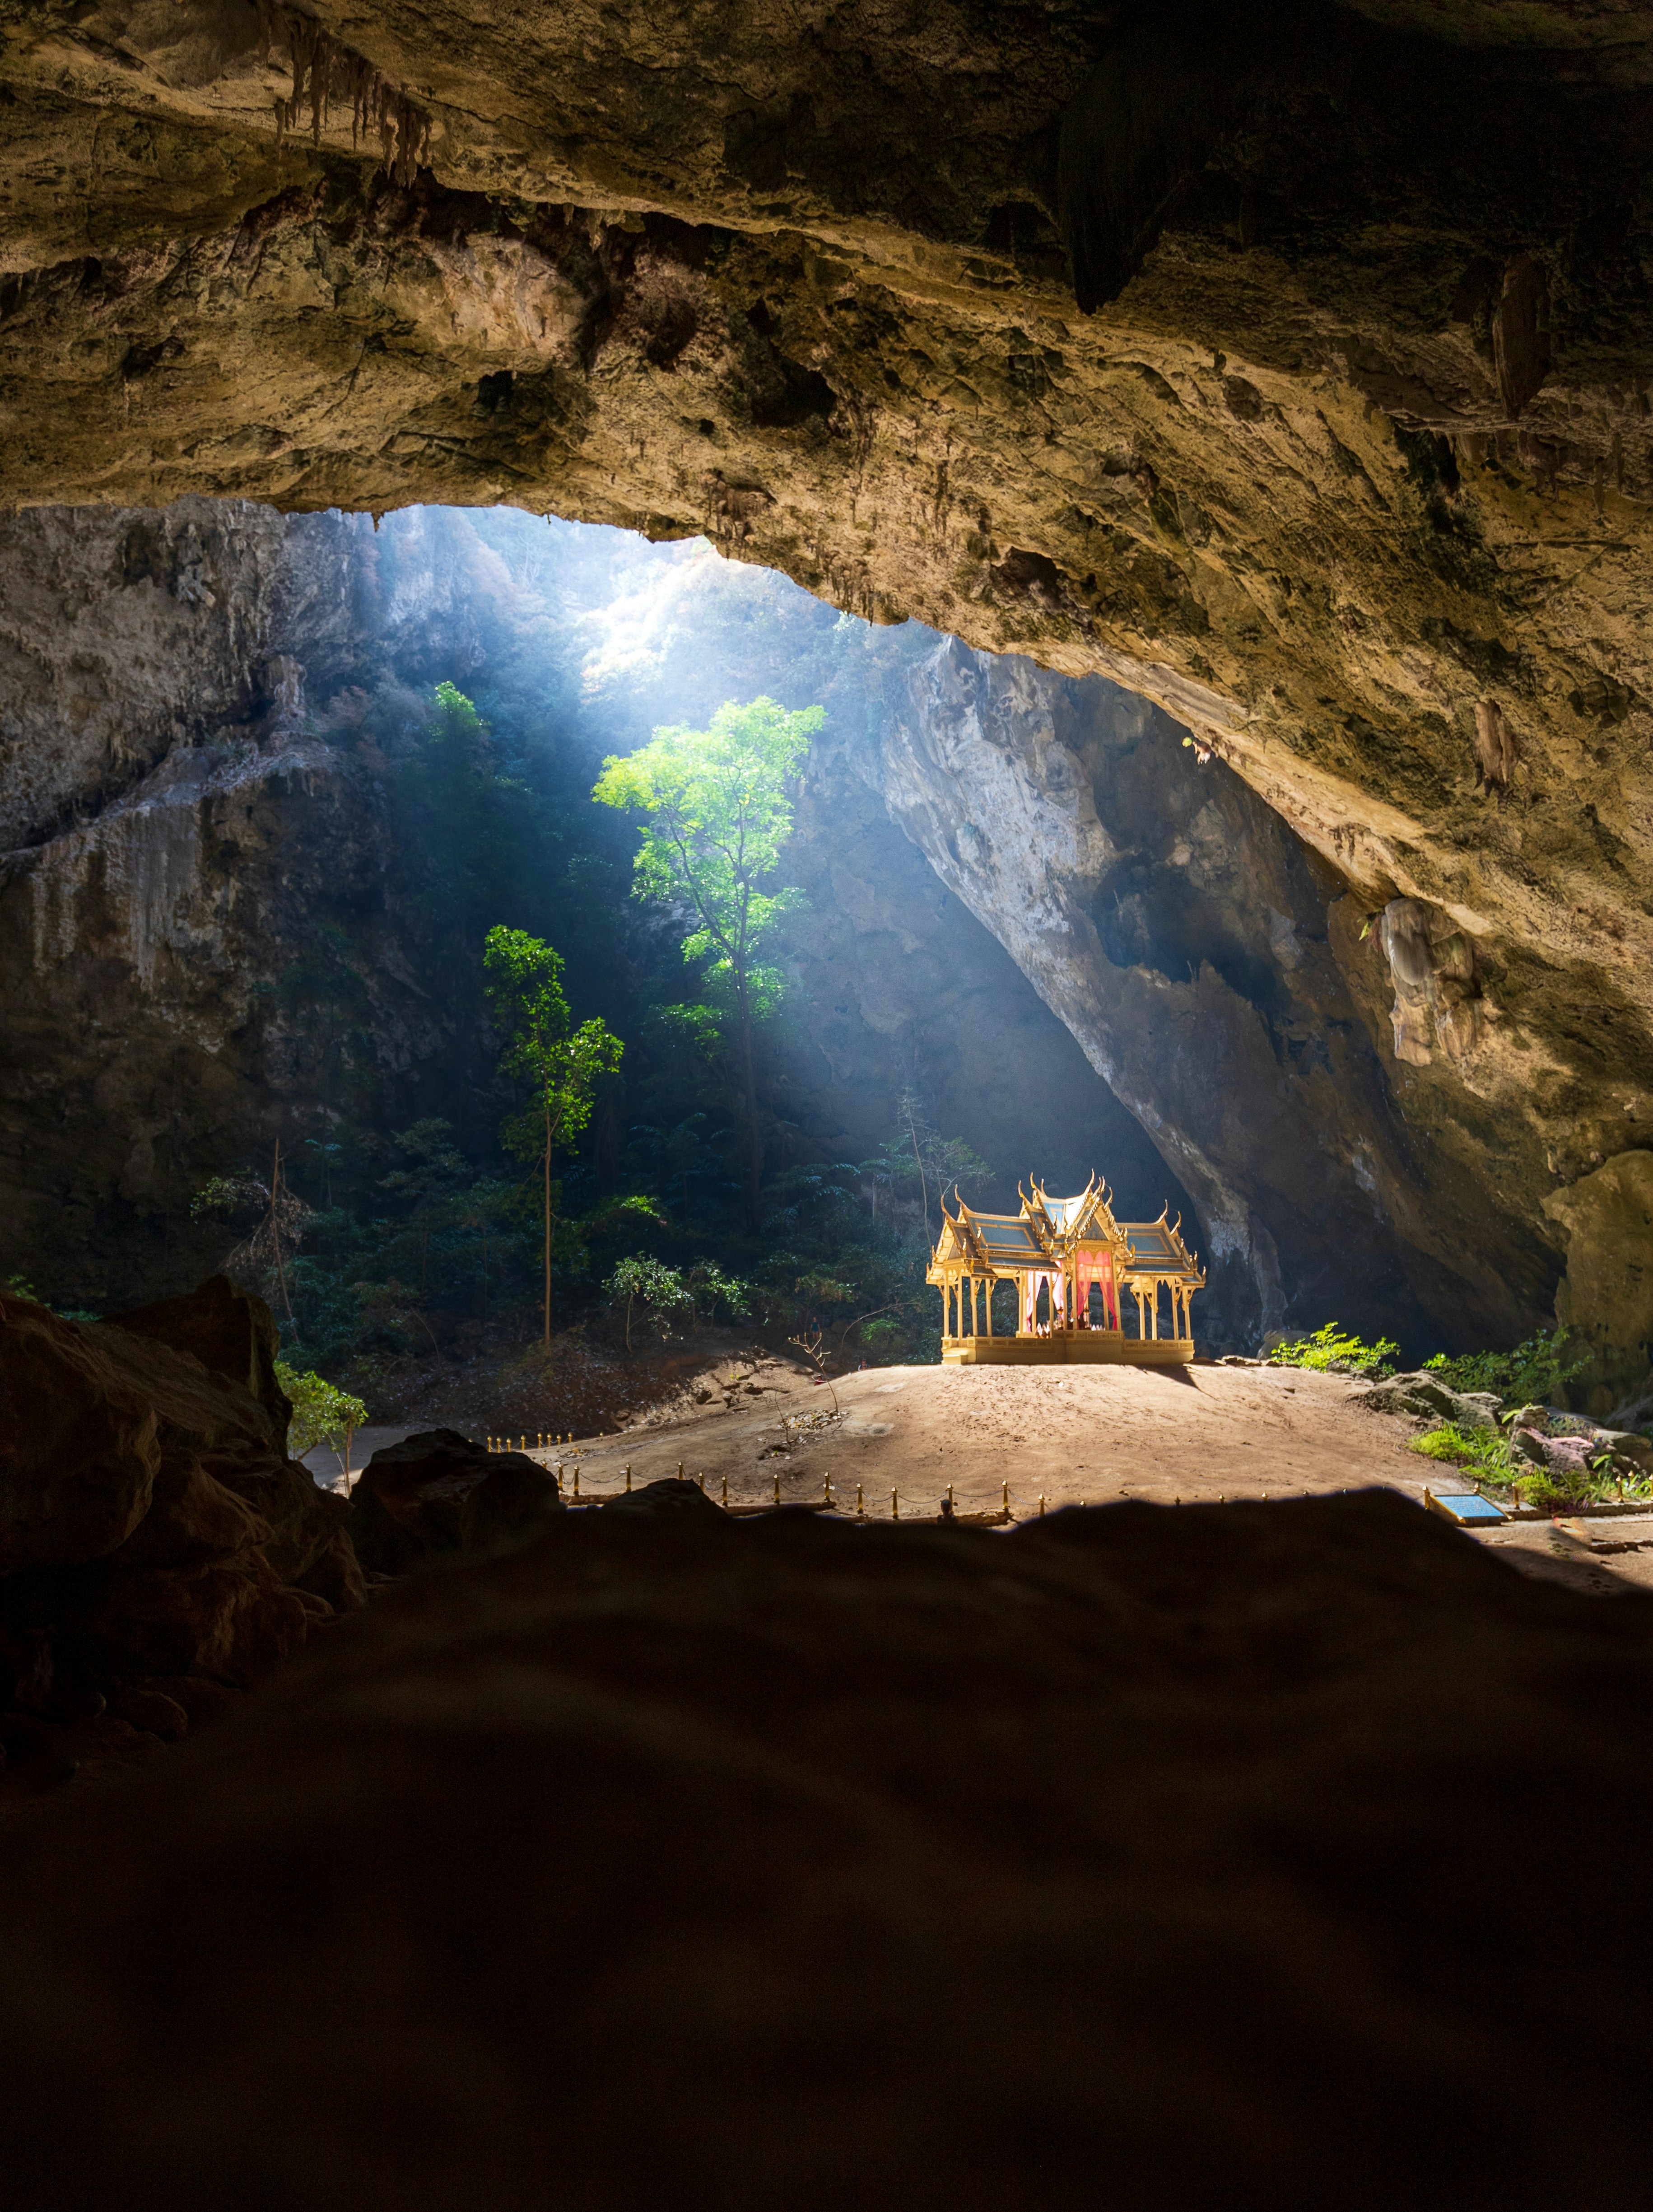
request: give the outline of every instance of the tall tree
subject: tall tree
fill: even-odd
[[[506,1123],[505,1141],[514,1156],[541,1167],[544,1238],[543,1342],[550,1346],[555,1203],[551,1166],[557,1153],[568,1148],[587,1124],[599,1086],[617,1070],[624,1048],[600,1019],[587,1020],[570,1034],[571,1014],[562,985],[562,961],[553,947],[522,931],[496,926],[487,933],[483,958],[486,988],[497,1024],[507,1036],[500,1067],[527,1088],[528,1103]]]
[[[802,903],[802,894],[788,888],[769,890],[793,823],[787,781],[796,775],[825,714],[819,706],[791,713],[767,696],[746,703],[726,702],[704,732],[679,726],[658,728],[649,744],[628,757],[608,757],[593,795],[602,803],[645,814],[635,870],[637,895],[689,908],[698,924],[683,942],[685,959],[708,959],[704,988],[732,1030],[740,1072],[747,1144],[749,1224],[755,1231],[761,1218],[763,1146],[757,1095],[754,1031],[781,1002],[781,973],[760,961],[759,953],[783,915]]]

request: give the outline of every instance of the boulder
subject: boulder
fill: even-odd
[[[54,1609],[58,1638],[73,1652],[82,1680],[116,1682],[151,1674],[201,1674],[235,1686],[249,1686],[305,1642],[312,1616],[301,1594],[283,1585],[256,1544],[237,1552],[167,1569],[129,1567],[112,1559],[84,1571],[59,1588]]]
[[[603,1511],[646,1518],[690,1516],[703,1522],[710,1518],[726,1522],[729,1516],[703,1492],[696,1482],[670,1477],[654,1480],[632,1492],[621,1493],[603,1502]]]
[[[1653,1462],[1653,1440],[1638,1431],[1601,1429],[1596,1431],[1596,1440],[1599,1445],[1644,1467]]]
[[[392,1576],[434,1561],[493,1550],[522,1541],[541,1528],[547,1516],[563,1508],[557,1477],[524,1453],[494,1453],[457,1431],[443,1429],[416,1435],[377,1451],[357,1481],[349,1510],[354,1549],[363,1566]]]
[[[264,1522],[264,1552],[280,1582],[312,1590],[341,1611],[361,1602],[366,1591],[349,1540],[348,1507],[343,1500],[319,1489],[308,1470],[288,1456],[286,1447],[291,1408],[275,1376],[279,1334],[267,1304],[220,1274],[186,1296],[155,1303],[113,1317],[105,1327],[147,1338],[198,1361],[210,1376],[233,1386],[244,1415],[247,1399],[261,1415],[270,1449],[248,1450],[244,1435],[207,1455],[215,1480],[238,1495]]]
[[[209,1372],[240,1386],[264,1412],[271,1441],[284,1455],[292,1408],[279,1384],[275,1370],[280,1347],[279,1332],[268,1304],[220,1273],[209,1279],[191,1292],[107,1316],[107,1324],[194,1355]]]
[[[776,1516],[582,1512],[516,1552],[410,1580],[252,1694],[217,1738],[0,1841],[0,2032],[9,2194],[36,2212],[138,2202],[199,2212],[235,2203],[537,2212],[548,2194],[580,2212],[653,2203],[902,2212],[1121,2203],[1142,2212],[1622,2208],[1645,2199],[1644,2079],[1653,1941],[1633,1911],[1605,1943],[1580,1946],[1578,1869],[1637,1864],[1653,1821],[1653,1602],[1632,1591],[1611,1602],[1534,1582],[1392,1492],[1269,1504],[1071,1510],[1006,1534]],[[1565,2052],[1569,2094],[1501,2096],[1492,2128],[1469,2112],[1521,2052]],[[1510,1910],[1486,1908],[1511,1854],[1520,1845]]]
[[[1372,1411],[1425,1419],[1452,1422],[1462,1428],[1496,1428],[1498,1412],[1502,1401],[1495,1393],[1472,1394],[1455,1391],[1426,1370],[1394,1376],[1356,1393],[1350,1401]]]
[[[88,1328],[59,1320],[43,1306],[0,1291],[0,1401],[6,1412],[0,1438],[0,1577],[25,1569],[77,1564],[101,1557],[124,1543],[148,1512],[161,1462],[161,1409],[131,1363],[110,1357]]]
[[[46,1710],[93,1688],[158,1674],[210,1676],[243,1686],[301,1644],[312,1619],[360,1601],[363,1590],[342,1502],[325,1497],[276,1440],[285,1424],[247,1385],[264,1388],[268,1313],[229,1285],[207,1285],[202,1295],[146,1310],[144,1331],[65,1321],[34,1302],[0,1296],[0,1384],[9,1419],[0,1450],[0,1698]],[[218,1364],[163,1338],[193,1316],[203,1323],[197,1338]]]

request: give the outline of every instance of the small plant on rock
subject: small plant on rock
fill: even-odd
[[[1415,1438],[1410,1449],[1435,1461],[1461,1467],[1475,1480],[1508,1487],[1521,1480],[1506,1439],[1492,1429],[1465,1428],[1449,1421]]]
[[[1329,1322],[1310,1335],[1274,1347],[1267,1355],[1267,1364],[1319,1371],[1333,1371],[1375,1379],[1395,1372],[1391,1362],[1400,1351],[1398,1343],[1386,1338],[1369,1345],[1353,1334],[1344,1332],[1338,1324]]]

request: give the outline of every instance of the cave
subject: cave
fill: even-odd
[[[1534,2203],[1631,2201],[1637,1962],[1576,1971],[1553,1928],[1480,1940],[1446,1891],[1518,1863],[1543,1911],[1639,1832],[1653,1395],[1653,694],[1647,556],[1653,489],[1653,9],[1643,0],[1281,0],[1247,19],[1208,0],[494,6],[489,0],[40,0],[0,9],[0,1836],[19,1970],[0,2009],[39,2203],[106,2202],[147,2160],[169,2203],[537,2203],[559,2148],[576,2203],[1048,2203],[1113,2172],[1133,2203]],[[1203,1266],[1194,1364],[1126,1383],[947,1370],[924,1261],[947,1206],[1084,1188],[1101,1171],[1122,1218],[1178,1220]],[[716,937],[649,878],[606,765],[759,701],[802,734],[743,1063]],[[607,1059],[559,1152],[522,1136],[498,931],[518,931]],[[1559,2021],[1592,2090],[1587,2158],[1545,2105],[1477,2148],[1461,2106],[1511,2020],[1536,2047]],[[293,1448],[293,1363],[356,1407],[378,1446],[358,1491]],[[299,1997],[335,1981],[364,2063],[366,2116],[307,2062]],[[516,1943],[578,2030],[539,2106],[544,2022],[500,1962]],[[1502,1498],[1492,1535],[1444,1523],[1478,1484]],[[252,2027],[224,2002],[238,1929],[248,1941]],[[1317,1329],[1368,1362],[1294,1364]],[[292,1869],[330,1862],[313,1925]]]

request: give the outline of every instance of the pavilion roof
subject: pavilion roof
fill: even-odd
[[[1146,1274],[1178,1275],[1202,1286],[1206,1278],[1180,1235],[1180,1222],[1174,1225],[1163,1216],[1158,1222],[1152,1224],[1123,1223],[1119,1225],[1127,1241],[1131,1270]]]

